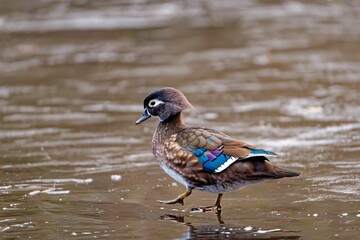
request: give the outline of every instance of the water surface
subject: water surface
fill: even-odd
[[[138,1],[48,1],[0,0],[0,238],[7,239],[118,239],[137,238],[156,239],[235,238],[250,239],[356,239],[360,230],[360,63],[360,19],[360,4],[356,1]],[[165,174],[157,165],[152,156],[150,142],[156,123],[155,119],[136,127],[134,122],[142,112],[142,100],[151,91],[164,85],[181,89],[196,108],[184,116],[189,125],[212,127],[257,146],[277,152],[281,157],[271,160],[279,165],[302,172],[299,178],[270,181],[224,195],[222,216],[211,213],[191,213],[190,208],[211,204],[216,198],[215,194],[195,192],[185,200],[185,206],[162,206],[155,201],[173,198],[184,191],[183,187]]]

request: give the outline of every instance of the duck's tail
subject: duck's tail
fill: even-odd
[[[258,157],[256,158],[252,158],[251,162],[254,166],[255,170],[255,174],[253,175],[260,175],[264,177],[271,178],[295,177],[300,175],[301,174],[295,171],[286,169],[278,166],[274,164],[270,163],[270,161],[264,157]]]
[[[279,167],[279,166],[269,163],[271,162],[265,161],[265,164],[271,164],[272,171],[270,171],[274,174],[275,178],[291,177],[295,177],[300,175],[300,173],[295,171]]]
[[[281,168],[278,169],[280,170],[279,173],[281,174],[278,174],[284,177],[295,177],[300,175],[300,173],[295,171]]]

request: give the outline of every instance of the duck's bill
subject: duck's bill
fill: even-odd
[[[151,117],[151,116],[148,112],[146,108],[143,114],[135,123],[137,125],[145,121]]]

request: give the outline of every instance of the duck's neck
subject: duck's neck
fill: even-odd
[[[164,121],[159,123],[155,132],[153,140],[154,142],[154,140],[159,143],[164,141],[170,136],[178,132],[186,127],[182,119],[182,115],[181,112]]]

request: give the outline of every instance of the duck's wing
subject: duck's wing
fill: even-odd
[[[186,151],[189,159],[194,159],[189,154],[194,155],[202,165],[204,171],[211,173],[219,173],[225,170],[235,162],[245,160],[245,159],[250,160],[255,157],[278,156],[274,153],[263,149],[257,149],[256,147],[239,140],[236,140],[220,132],[214,130],[201,128],[186,128],[175,135],[171,144],[173,148]]]

